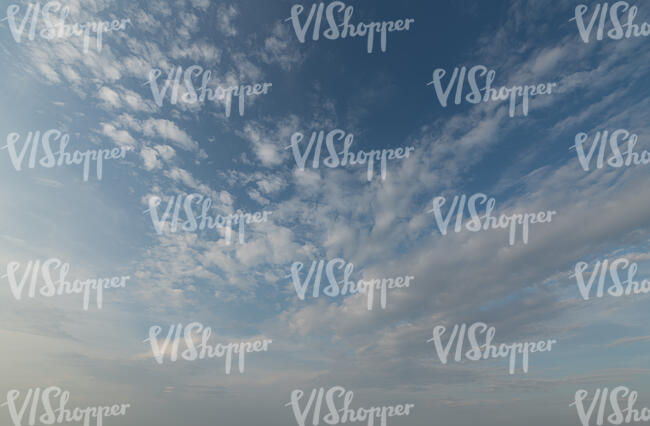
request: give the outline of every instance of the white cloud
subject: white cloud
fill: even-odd
[[[130,109],[134,111],[151,113],[155,111],[155,107],[152,101],[145,101],[140,95],[135,92],[128,90],[124,90],[122,94],[122,100]]]
[[[196,8],[203,10],[207,10],[210,4],[210,0],[191,0],[192,5],[195,9]]]
[[[167,145],[157,145],[154,147],[160,156],[160,157],[167,161],[171,160],[173,158],[175,154],[175,150],[171,147]]]
[[[284,70],[288,71],[292,70],[295,66],[301,64],[304,58],[300,51],[300,46],[290,32],[286,23],[278,22],[273,28],[272,34],[264,41],[264,48],[261,55],[263,61],[270,64],[275,63],[279,65]]]
[[[239,14],[238,9],[233,5],[229,5],[227,6],[222,4],[218,9],[217,14],[217,27],[224,35],[232,37],[237,35],[237,30],[234,25],[233,21]]]
[[[193,151],[198,149],[198,143],[193,140],[186,132],[179,128],[176,124],[169,120],[163,119],[155,119],[151,118],[146,120],[142,124],[142,131],[145,136],[152,137],[158,136],[170,141],[182,149],[189,151]]]
[[[150,171],[161,167],[161,163],[158,157],[158,152],[155,150],[148,147],[144,147],[140,153],[141,157],[142,157],[144,162],[144,166],[147,171]]]
[[[104,108],[112,109],[117,109],[122,106],[119,94],[115,91],[109,88],[104,86],[99,90],[98,94],[98,98],[103,101]]]
[[[109,123],[99,123],[102,127],[102,133],[106,136],[110,138],[119,145],[121,146],[125,145],[131,147],[135,147],[136,143],[135,139],[125,130],[120,130],[116,129],[114,125]]]
[[[208,66],[216,64],[219,62],[221,55],[220,49],[213,45],[205,42],[198,42],[194,43],[179,43],[174,45],[170,52],[170,57],[176,60],[183,59],[190,59],[195,62],[200,63],[206,63]]]

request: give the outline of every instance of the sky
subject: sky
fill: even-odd
[[[289,18],[296,3],[304,5],[300,26],[314,3],[277,0],[170,0],[164,1],[66,0],[69,23],[130,19],[124,29],[103,34],[101,51],[93,43],[84,51],[83,37],[15,39],[8,20],[0,21],[0,146],[18,132],[20,149],[29,133],[54,129],[69,135],[68,151],[123,148],[124,157],[104,161],[101,180],[92,166],[86,182],[81,165],[16,169],[7,148],[0,150],[0,275],[6,275],[9,264],[56,258],[70,264],[69,279],[130,276],[125,287],[105,290],[103,307],[83,310],[81,294],[15,299],[7,276],[0,278],[0,402],[8,391],[57,386],[70,392],[70,407],[130,403],[126,416],[105,418],[105,425],[297,425],[290,403],[292,391],[340,386],[354,392],[354,408],[414,403],[411,415],[388,419],[388,425],[581,425],[573,404],[575,391],[624,386],[639,393],[637,408],[650,407],[650,315],[648,294],[583,299],[573,276],[576,264],[623,258],[638,264],[637,280],[650,279],[650,175],[646,164],[583,170],[573,147],[577,133],[587,133],[590,144],[597,132],[625,129],[639,137],[635,151],[650,150],[648,37],[582,41],[574,16],[578,1],[546,1],[347,1],[355,8],[351,23],[415,19],[409,30],[388,33],[385,53],[377,38],[370,54],[364,37],[313,40],[310,27],[302,44]],[[497,343],[557,340],[551,351],[531,354],[529,371],[509,374],[507,359],[441,363],[431,339],[434,326],[479,323],[495,326]],[[222,358],[156,363],[148,339],[150,327],[195,323],[212,328],[212,343],[271,339],[268,351],[247,354],[245,372],[225,373]],[[481,193],[496,200],[495,214],[556,211],[550,223],[531,225],[528,243],[509,244],[506,229],[441,233],[430,208],[435,197],[446,196],[445,215],[453,197]],[[291,277],[293,263],[303,263],[303,279],[313,261],[339,259],[354,265],[352,280],[413,276],[410,287],[389,290],[385,308],[366,309],[366,295],[325,296],[299,298]],[[478,65],[495,71],[494,87],[556,83],[551,94],[531,97],[527,116],[520,107],[511,118],[507,102],[454,103],[455,89],[443,108],[431,83],[434,70],[445,69],[444,88],[455,68]],[[160,216],[170,197],[199,194],[212,200],[212,216],[272,211],[265,222],[247,225],[244,240],[227,243],[221,229],[173,232],[169,223],[157,234],[149,210],[151,197],[161,198]],[[414,147],[408,158],[389,160],[385,179],[377,172],[368,180],[365,165],[311,168],[312,156],[301,171],[290,148],[294,134],[303,133],[302,150],[313,132],[338,130],[354,136],[351,152]],[[160,87],[171,68],[198,66],[211,71],[211,84],[224,87],[270,83],[267,93],[246,98],[243,116],[235,102],[228,116],[224,102],[156,103],[150,79],[151,70],[161,70]],[[637,25],[650,20],[650,4],[631,0],[638,8]],[[2,0],[1,17],[16,3],[23,17],[28,2]],[[12,424],[6,405],[0,408],[0,424]],[[599,2],[588,2],[587,20]]]

